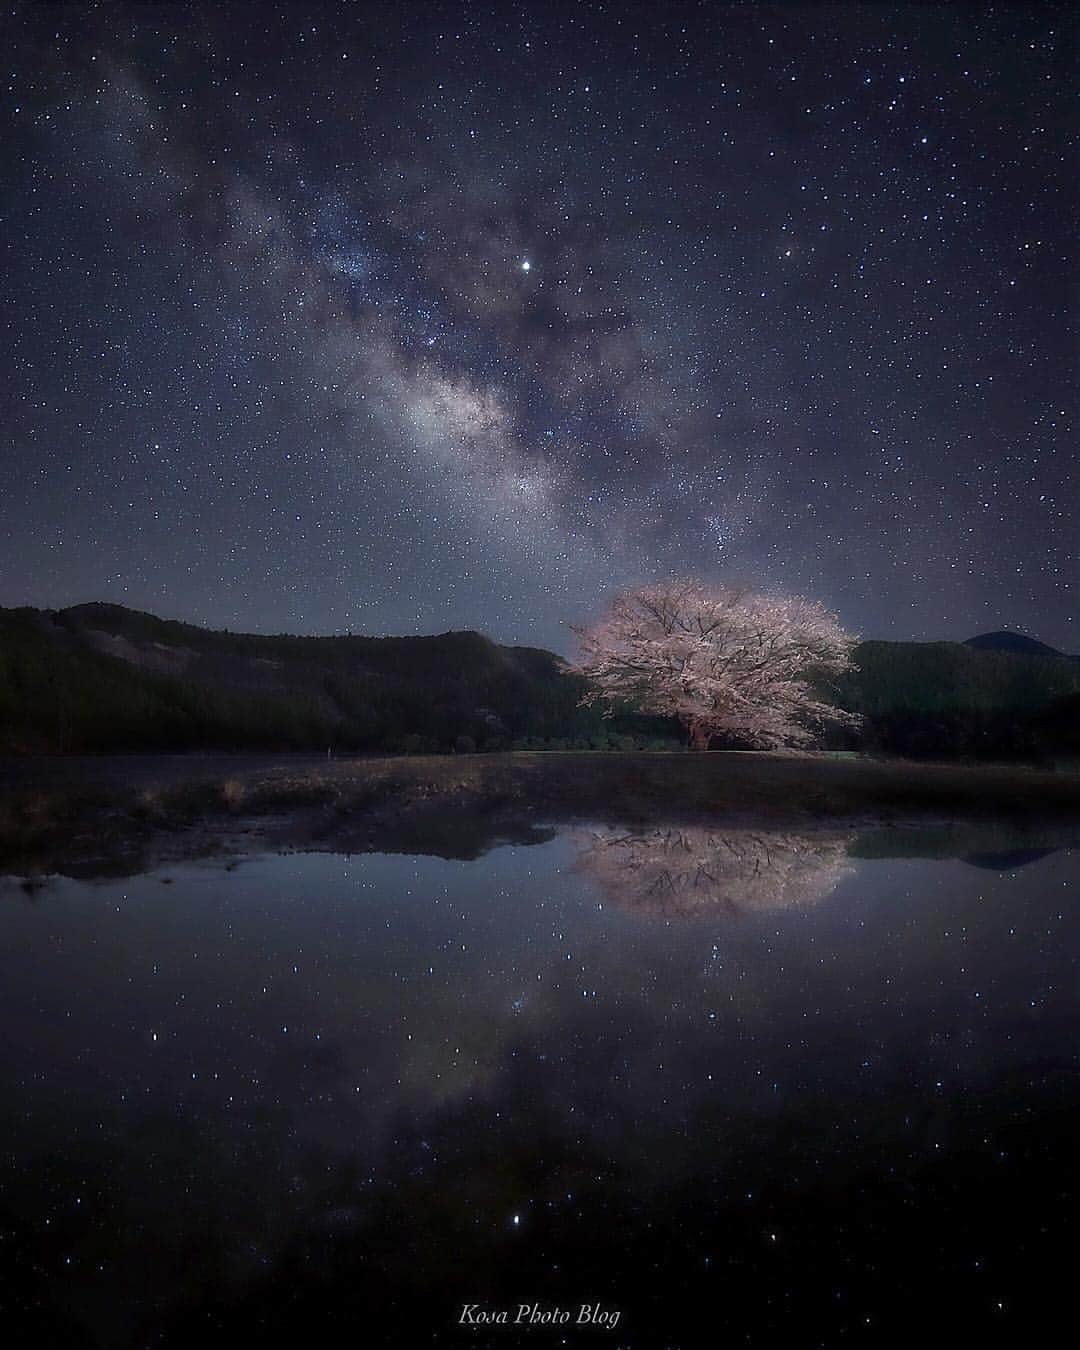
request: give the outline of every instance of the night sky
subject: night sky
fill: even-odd
[[[809,594],[864,636],[938,640],[1010,625],[1071,651],[1077,641],[1075,353],[1068,292],[1076,175],[1068,85],[1076,67],[1068,7],[440,4],[8,6],[2,18],[3,449],[0,458],[0,604],[56,606],[107,599],[171,617],[246,631],[409,633],[478,628],[501,640],[570,649],[566,625],[596,615],[615,588],[684,573]]]

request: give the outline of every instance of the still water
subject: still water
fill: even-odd
[[[886,1345],[913,1333],[1030,1335],[1056,1296],[1050,1268],[1076,1239],[1078,851],[986,852],[964,858],[861,857],[855,834],[567,827],[539,844],[497,847],[474,862],[408,855],[306,853],[181,864],[129,879],[0,886],[0,1263],[6,1343],[46,1346],[425,1345],[795,1346]]]

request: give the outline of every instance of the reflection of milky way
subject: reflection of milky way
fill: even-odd
[[[1071,352],[1066,307],[1065,45],[1051,7],[1004,7],[964,16],[962,60],[950,7],[806,6],[794,22],[782,6],[530,6],[113,5],[13,5],[3,35],[11,56],[3,144],[7,452],[0,467],[0,605],[110,599],[230,628],[417,632],[480,627],[499,639],[568,647],[566,626],[595,614],[613,587],[687,573],[813,595],[867,636],[962,638],[981,628],[1034,625],[1055,645],[1072,646]]]
[[[630,909],[672,915],[718,912],[734,915],[754,911],[771,911],[810,905],[829,896],[843,878],[853,871],[847,852],[855,835],[764,832],[755,830],[680,826],[654,829],[578,832],[578,867],[596,882],[611,902]]]

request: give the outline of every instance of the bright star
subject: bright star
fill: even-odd
[[[521,270],[527,272],[531,270],[532,263],[528,259],[524,259],[521,263]]]

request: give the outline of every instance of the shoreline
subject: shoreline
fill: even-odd
[[[104,756],[0,762],[0,873],[34,876],[53,871],[74,875],[130,874],[153,864],[201,856],[304,849],[349,852],[413,852],[472,859],[498,844],[543,842],[559,825],[587,822],[819,829],[841,826],[910,842],[913,830],[958,825],[962,837],[1006,831],[1019,847],[1035,847],[1047,838],[1080,839],[1080,770],[1043,770],[1011,765],[964,765],[794,752],[636,752],[558,751],[444,756],[363,757],[329,760],[303,756]]]

